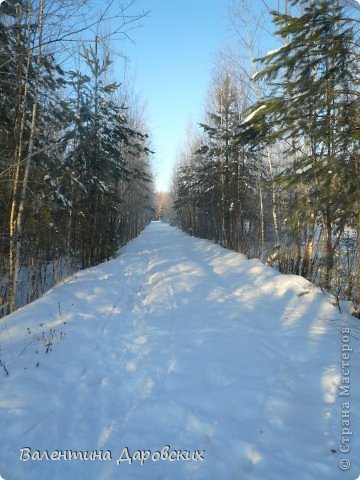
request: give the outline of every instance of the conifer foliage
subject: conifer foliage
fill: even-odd
[[[274,22],[278,28],[277,34],[286,42],[283,47],[261,59],[267,66],[254,77],[258,79],[265,77],[272,86],[267,97],[262,98],[257,106],[262,107],[253,120],[253,128],[269,142],[279,138],[289,144],[289,153],[293,158],[291,165],[282,175],[281,181],[287,189],[293,188],[296,194],[292,208],[298,212],[294,228],[300,236],[309,229],[309,217],[316,219],[309,237],[314,238],[314,227],[321,227],[325,274],[324,283],[330,288],[334,265],[334,256],[342,238],[346,226],[354,225],[359,179],[357,114],[355,107],[358,97],[355,90],[358,65],[354,45],[355,35],[354,28],[345,22],[343,10],[338,1],[328,0],[319,2],[304,2],[304,13],[298,17],[273,12]],[[303,264],[302,271],[307,274],[308,264]],[[260,123],[266,125],[265,133],[261,127],[255,128]]]
[[[186,230],[218,241],[224,245],[264,259],[284,272],[301,274],[344,297],[359,303],[360,294],[359,243],[360,179],[359,160],[359,87],[358,22],[352,20],[340,0],[291,0],[285,12],[273,11],[271,15],[281,46],[257,60],[260,70],[252,76],[252,87],[259,93],[250,106],[238,108],[245,103],[240,99],[231,106],[231,117],[211,115],[212,125],[201,125],[208,137],[207,146],[197,150],[197,155],[180,167],[175,184],[177,213],[180,223],[187,217]],[[191,215],[190,210],[197,212],[201,196],[198,189],[205,171],[213,173],[205,175],[208,181],[207,192],[218,192],[217,198],[206,202],[206,209],[213,212],[211,216],[219,231],[216,235],[199,228],[199,215]],[[188,206],[190,186],[192,186],[192,208]],[[246,237],[258,246],[257,250],[247,244]],[[272,160],[267,163],[266,158],[275,159],[275,168]],[[194,166],[206,164],[206,169]]]
[[[120,246],[139,233],[151,216],[152,183],[149,162],[149,141],[143,121],[137,114],[135,106],[124,103],[126,87],[109,80],[111,60],[99,37],[81,47],[81,58],[63,62],[63,50],[53,46],[65,46],[60,40],[69,35],[71,20],[66,14],[79,8],[79,3],[60,5],[54,20],[56,2],[49,0],[17,0],[0,5],[0,196],[2,215],[0,219],[0,274],[1,316],[38,296],[63,274],[98,263],[110,258]],[[82,64],[81,69],[75,70],[64,66]],[[54,26],[54,21],[60,19],[60,11],[63,19]]]

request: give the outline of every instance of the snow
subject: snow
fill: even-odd
[[[303,91],[289,97],[288,98],[287,100],[290,102],[294,100],[298,99],[305,96],[309,96],[309,90],[305,90],[307,91]]]
[[[297,169],[295,173],[298,174],[300,174],[305,173],[311,169],[312,169],[312,164],[309,164],[303,167],[304,168]]]
[[[2,319],[0,326],[0,358],[9,375],[0,367],[0,474],[6,480],[60,479],[79,480],[97,479],[246,480],[353,480],[360,472],[359,369],[359,321],[340,312],[319,289],[301,277],[282,275],[258,261],[224,249],[208,241],[192,238],[163,223],[153,222],[113,260],[71,276],[35,302]],[[342,351],[344,344],[353,350],[349,354],[351,388],[349,396],[339,396],[347,373],[341,370]],[[193,460],[151,460],[154,453],[163,449],[165,455],[169,452],[188,450]],[[345,402],[349,402],[351,435],[347,435],[340,421]],[[69,457],[70,451],[98,453],[97,461]],[[350,453],[339,453],[342,437],[350,441]],[[341,472],[339,461],[352,463],[351,470]],[[24,450],[21,461],[21,448],[31,449],[34,460],[27,460],[30,450]],[[127,455],[135,457],[132,465],[126,461]],[[55,461],[61,450],[64,458]]]
[[[255,116],[258,112],[267,107],[265,106],[267,105],[261,105],[261,106],[257,108],[257,109],[253,111],[245,118],[241,124],[242,125],[251,121]]]
[[[280,52],[288,47],[291,44],[288,42],[285,44],[284,44],[278,48],[267,52],[266,56],[272,56],[279,53]]]
[[[67,199],[60,191],[55,181],[48,174],[44,176],[44,181],[47,181],[51,187],[52,191],[54,195],[57,200],[61,201],[64,207],[69,208],[73,207],[72,206],[72,201]]]

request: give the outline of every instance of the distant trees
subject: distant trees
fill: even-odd
[[[157,192],[154,196],[155,216],[156,220],[160,220],[168,222],[172,220],[172,212],[173,200],[171,192]]]
[[[204,134],[202,138],[198,138],[190,148],[189,157],[185,164],[180,166],[177,175],[177,199],[175,204],[179,217],[180,222],[184,229],[199,236],[205,236],[229,248],[239,249],[250,241],[252,235],[259,227],[259,218],[254,200],[248,201],[258,181],[257,174],[256,159],[254,155],[246,152],[246,147],[237,143],[238,127],[242,113],[240,107],[238,94],[233,79],[229,74],[219,79],[214,88],[213,104],[214,111],[207,113],[207,123],[200,124]]]
[[[85,3],[73,5],[69,1],[65,7],[49,0],[3,2],[0,8],[0,106],[1,118],[0,141],[0,198],[2,215],[0,219],[0,274],[1,314],[9,313],[17,306],[35,298],[64,272],[89,266],[102,261],[114,254],[119,246],[139,233],[150,217],[152,206],[152,183],[148,157],[150,150],[146,129],[130,105],[125,105],[120,99],[120,85],[110,81],[109,67],[111,62],[108,54],[102,53],[99,36],[95,36],[92,46],[84,46],[82,52],[82,69],[66,71],[60,64],[65,38],[73,38],[68,13],[76,13]],[[126,16],[123,10],[122,24],[126,23]],[[57,52],[54,48],[58,43],[61,47]],[[72,27],[74,31],[83,29]]]
[[[227,92],[218,103],[216,110],[207,116],[212,122],[201,125],[207,136],[207,143],[200,148],[194,146],[187,159],[178,169],[175,189],[177,196],[175,205],[180,224],[189,232],[208,237],[228,247],[265,258],[283,271],[300,274],[343,296],[359,302],[359,229],[359,177],[359,77],[358,34],[355,25],[338,0],[293,0],[287,4],[285,13],[272,12],[273,21],[283,45],[257,60],[261,65],[260,71],[253,75],[252,103],[250,107],[233,92],[243,91],[243,76],[224,71],[222,85],[216,86],[216,91]],[[250,52],[250,69],[254,64],[252,47],[245,17],[245,42]],[[201,227],[203,220],[198,219],[207,212],[214,226],[209,230]],[[247,12],[243,1],[239,11]],[[232,93],[225,87],[231,85]]]

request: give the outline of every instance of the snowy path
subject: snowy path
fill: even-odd
[[[360,473],[359,449],[360,427],[359,415],[360,397],[359,321],[339,313],[316,287],[300,277],[281,275],[256,260],[251,260],[206,241],[191,238],[164,224],[154,222],[136,239],[123,249],[119,258],[77,274],[36,302],[5,318],[0,325],[0,358],[11,375],[6,376],[0,365],[0,474],[7,480],[86,480],[109,479],[298,480],[355,480]],[[151,461],[116,464],[125,446],[132,454],[137,450],[160,450],[168,444],[171,450],[205,451],[205,461]],[[100,461],[62,460],[20,461],[21,447],[50,452],[61,450],[91,451],[110,450],[113,459]],[[345,326],[351,333],[351,397],[339,397],[342,330]],[[351,400],[351,451],[345,455],[339,452],[341,437],[341,403]],[[337,465],[343,457],[353,463],[350,471],[342,472]]]

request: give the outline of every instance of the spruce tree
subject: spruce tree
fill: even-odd
[[[290,4],[303,6],[300,16],[272,12],[274,24],[278,27],[277,34],[287,43],[260,59],[266,67],[254,76],[256,81],[263,77],[272,83],[268,96],[259,100],[242,126],[242,140],[255,143],[262,139],[269,143],[280,138],[286,144],[293,159],[291,166],[283,172],[280,179],[287,188],[297,189],[292,207],[297,213],[296,224],[292,223],[292,230],[302,237],[302,243],[313,217],[321,230],[323,246],[324,270],[323,282],[328,288],[331,284],[336,250],[339,246],[345,227],[354,223],[358,190],[358,135],[355,126],[358,122],[355,106],[358,98],[355,94],[357,78],[357,58],[353,47],[356,35],[354,27],[345,17],[343,9],[338,0],[293,0]],[[306,254],[304,257],[306,270]]]

